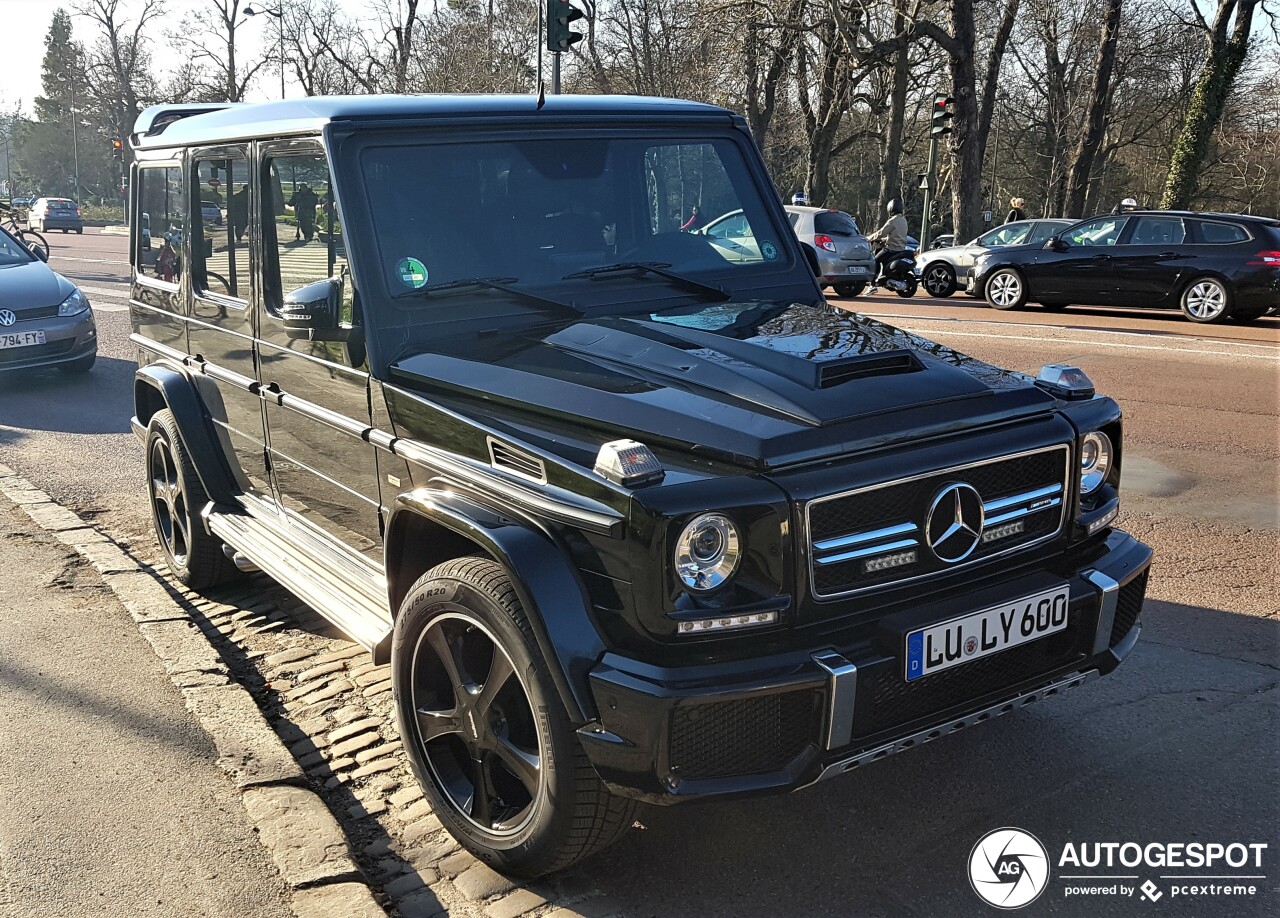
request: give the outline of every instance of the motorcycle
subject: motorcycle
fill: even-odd
[[[873,286],[884,286],[896,293],[901,297],[906,298],[914,296],[917,291],[919,281],[915,271],[916,266],[915,253],[910,250],[894,252],[893,257],[884,265],[881,276],[873,282]],[[876,251],[877,257],[884,249],[883,244],[877,244]]]

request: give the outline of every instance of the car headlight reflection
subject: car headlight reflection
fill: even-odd
[[[703,592],[720,587],[734,572],[741,556],[740,537],[735,524],[722,514],[708,513],[696,517],[682,531],[675,547],[675,566],[681,582],[692,590]]]
[[[1113,448],[1109,436],[1099,431],[1087,433],[1082,441],[1080,463],[1081,493],[1087,495],[1096,491],[1107,480],[1113,461]]]
[[[76,290],[62,302],[59,307],[58,314],[61,317],[68,317],[77,315],[84,312],[89,308],[89,303],[87,299],[79,290]]]

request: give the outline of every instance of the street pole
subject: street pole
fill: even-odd
[[[930,240],[931,220],[931,211],[936,183],[936,174],[938,143],[937,137],[931,137],[929,147],[926,173],[923,183],[923,208],[919,247],[920,252],[927,251]]]
[[[80,179],[78,156],[78,133],[77,126],[78,116],[76,111],[75,96],[75,87],[73,83],[72,89],[73,97],[71,105],[73,136],[73,151],[75,174],[75,189],[72,196],[79,202]]]
[[[558,95],[561,91],[561,52],[555,51],[553,54],[553,65],[552,94]]]
[[[285,62],[283,50],[283,12],[278,10],[277,12],[278,34],[278,46],[280,77],[280,91],[282,100],[286,98],[285,83]]]

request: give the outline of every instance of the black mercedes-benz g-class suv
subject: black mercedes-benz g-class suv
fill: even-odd
[[[1121,411],[1073,367],[1049,366],[1033,379],[826,304],[741,117],[711,106],[640,97],[315,97],[281,103],[150,108],[132,136],[132,317],[138,356],[133,427],[144,443],[155,528],[173,576],[196,589],[252,567],[269,573],[392,667],[395,704],[408,758],[441,820],[466,847],[500,869],[529,876],[561,868],[601,848],[631,825],[634,806],[799,788],[1077,686],[1116,667],[1136,645],[1151,553],[1115,528],[1122,452]],[[726,214],[733,232],[696,232]]]

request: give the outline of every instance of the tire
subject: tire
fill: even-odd
[[[952,296],[957,290],[956,276],[950,265],[941,261],[936,261],[925,267],[922,279],[922,284],[929,295],[936,298],[944,298]]]
[[[1000,268],[991,274],[985,285],[984,296],[989,305],[998,310],[1020,310],[1027,302],[1027,294],[1025,282],[1021,274],[1013,268]]]
[[[1040,303],[1042,309],[1051,312],[1064,312],[1071,304],[1055,302]]]
[[[1230,290],[1224,282],[1215,277],[1203,276],[1192,280],[1184,290],[1180,302],[1182,312],[1186,318],[1199,324],[1210,324],[1225,321],[1232,313],[1232,298]]]
[[[866,282],[856,282],[858,283],[837,284],[832,287],[837,296],[850,298],[856,297],[862,293],[866,286]]]
[[[913,278],[905,282],[906,286],[904,288],[895,291],[899,297],[908,298],[915,296],[918,290],[918,282]]]
[[[82,235],[83,233],[83,228],[79,228],[81,229],[76,229],[75,231],[77,235]]]
[[[97,355],[96,350],[94,353],[87,355],[76,360],[58,365],[58,369],[62,372],[69,375],[81,375],[89,372],[95,364]]]
[[[65,235],[68,234],[69,230],[64,228],[60,231]]]
[[[592,768],[557,694],[507,570],[488,558],[464,557],[441,564],[424,575],[410,588],[395,623],[392,650],[393,699],[401,736],[413,770],[435,814],[461,845],[499,872],[534,878],[568,867],[611,844],[632,826],[636,803],[609,793]],[[495,677],[500,687],[488,689]],[[484,683],[476,681],[482,667]],[[424,740],[424,728],[434,734]]]
[[[166,562],[174,578],[195,591],[238,577],[238,570],[224,552],[221,541],[205,532],[200,516],[208,498],[182,442],[176,420],[170,410],[166,409],[155,414],[149,423],[146,444],[147,487],[155,532]]]

